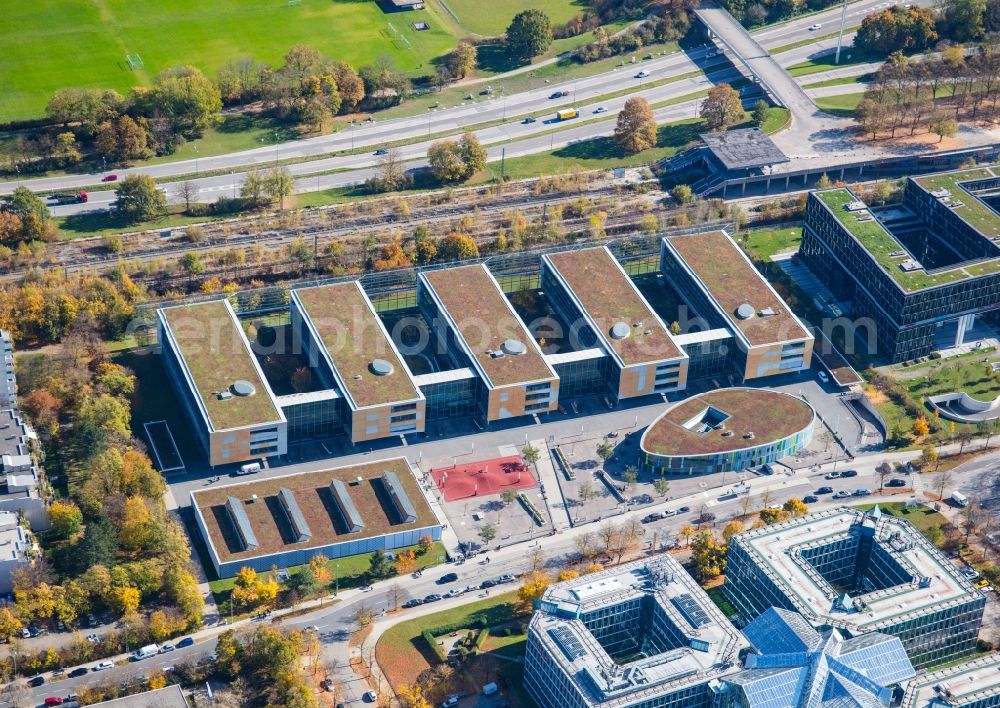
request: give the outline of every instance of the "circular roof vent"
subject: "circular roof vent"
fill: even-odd
[[[256,389],[254,385],[248,381],[244,380],[238,380],[232,384],[230,388],[234,395],[242,397],[248,397],[253,395],[256,393]]]
[[[739,319],[744,320],[748,319],[754,315],[755,309],[749,303],[744,303],[739,305],[736,311],[736,315]]]
[[[394,366],[389,361],[382,359],[374,359],[371,363],[370,368],[373,373],[378,376],[386,376],[392,374],[394,370]]]
[[[613,339],[620,340],[629,336],[630,332],[630,328],[628,324],[624,322],[617,322],[611,327],[610,334]]]
[[[502,349],[506,355],[520,355],[526,353],[526,348],[524,344],[518,340],[514,339],[506,339],[502,345]]]

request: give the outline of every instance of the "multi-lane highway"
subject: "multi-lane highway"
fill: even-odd
[[[312,160],[317,156],[406,140],[418,141],[403,148],[404,159],[415,160],[425,156],[429,135],[455,134],[467,128],[497,122],[501,124],[477,130],[483,143],[518,140],[507,147],[507,156],[542,151],[588,137],[611,133],[615,114],[625,97],[602,102],[594,97],[630,89],[654,102],[682,97],[718,81],[731,80],[736,75],[722,70],[721,57],[714,57],[715,48],[708,46],[685,52],[679,52],[577,80],[548,85],[513,95],[429,111],[426,115],[365,123],[339,133],[222,155],[116,171],[119,177],[132,173],[148,174],[158,179],[230,170],[231,174],[193,179],[202,201],[237,191],[248,166],[265,166],[277,160],[311,160],[289,166],[298,179],[298,192],[355,183],[366,178],[377,159],[371,151]],[[835,9],[758,31],[752,36],[764,48],[775,49],[810,37],[810,26],[822,25],[814,34],[822,35],[835,28],[834,20],[839,20],[839,9]],[[606,120],[590,122],[571,131],[560,130],[545,140],[538,136],[558,127],[541,120],[535,123],[520,123],[518,118],[534,113],[552,112],[565,105],[580,106],[586,119],[596,107],[606,108]],[[7,193],[22,183],[37,191],[70,190],[94,184],[103,175],[79,174],[0,183],[0,193]],[[113,190],[92,191],[89,203],[56,207],[55,213],[63,214],[107,208],[113,198]],[[825,40],[778,54],[782,66],[794,64],[831,47],[836,41]],[[857,24],[861,16],[890,3],[865,0],[850,6],[848,25]],[[678,80],[652,88],[646,88],[653,83],[699,71],[708,66],[711,76],[700,75],[691,80]],[[350,173],[336,178],[321,173],[333,170]],[[639,68],[649,72],[647,79],[636,78]],[[549,98],[558,91],[569,95],[556,99]],[[500,149],[493,151],[492,159],[500,159]],[[692,105],[683,116],[695,115]]]

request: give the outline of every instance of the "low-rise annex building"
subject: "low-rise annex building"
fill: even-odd
[[[245,565],[259,571],[303,564],[320,554],[332,559],[347,556],[417,545],[424,535],[436,541],[441,538],[441,523],[425,497],[406,458],[394,458],[381,461],[226,485],[191,492],[190,499],[197,526],[206,544],[209,557],[219,577],[233,577]]]
[[[673,404],[648,426],[639,440],[639,465],[641,470],[659,476],[685,476],[734,471],[773,462],[792,455],[809,444],[812,438],[816,417],[814,409],[804,400],[788,393],[761,389],[741,388],[728,388],[701,393]]]
[[[922,674],[908,684],[899,708],[995,708],[1000,705],[1000,651],[995,653],[939,670]]]

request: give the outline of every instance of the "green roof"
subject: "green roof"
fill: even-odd
[[[978,232],[989,238],[1000,236],[1000,215],[976,196],[965,189],[960,183],[998,177],[989,168],[977,168],[968,170],[914,178],[915,183],[929,192],[945,189],[952,193],[953,197],[962,202],[962,206],[950,209]]]
[[[828,207],[833,214],[879,264],[904,290],[914,291],[958,281],[970,276],[960,265],[931,276],[923,269],[905,273],[898,266],[905,259],[901,257],[890,257],[891,253],[905,251],[902,245],[866,210],[860,213],[847,211],[846,205],[860,200],[845,188],[815,192],[815,196]]]
[[[620,268],[609,251],[604,247],[549,254],[549,258],[601,332],[604,341],[614,348],[626,366],[682,357],[682,353],[629,278]],[[615,339],[610,334],[611,326],[624,321],[630,329],[629,335],[622,339]]]
[[[381,325],[380,321],[356,281],[295,290],[295,294],[316,330],[347,390],[357,407],[364,407],[419,399],[420,395]],[[381,375],[374,374],[371,365],[374,359],[383,359],[393,367],[392,373]]]
[[[540,353],[532,337],[485,266],[472,265],[461,267],[427,271],[422,274],[441,302],[494,388],[558,378]],[[491,352],[503,351],[504,342],[511,339],[521,343],[525,350],[520,354],[496,357]]]
[[[646,429],[640,441],[642,451],[661,456],[690,456],[725,453],[764,445],[790,437],[806,429],[813,423],[814,413],[810,405],[801,399],[786,393],[763,389],[732,388],[715,390],[690,397],[671,406]],[[699,415],[710,406],[728,416],[720,429],[711,428],[704,432],[690,429],[684,425]],[[744,437],[752,432],[754,437]],[[724,437],[725,432],[733,433]]]
[[[207,302],[165,308],[161,310],[182,358],[207,411],[213,429],[218,431],[280,421],[281,417],[261,376],[238,322],[225,300],[215,300]],[[247,381],[254,387],[255,393],[249,396],[232,395],[221,400],[218,393],[230,391],[235,381]]]

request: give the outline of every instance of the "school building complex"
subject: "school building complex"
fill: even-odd
[[[475,419],[483,426],[514,419],[545,416],[578,396],[602,396],[610,406],[631,398],[678,394],[696,380],[734,384],[809,368],[814,340],[724,231],[665,238],[649,236],[638,251],[634,242],[509,256],[485,263],[371,274],[361,279],[320,282],[280,292],[269,309],[249,304],[264,297],[255,292],[158,309],[155,316],[164,366],[211,465],[227,465],[286,453],[290,443],[339,437],[355,444],[422,433],[436,420]],[[294,373],[274,374],[281,364]]]

